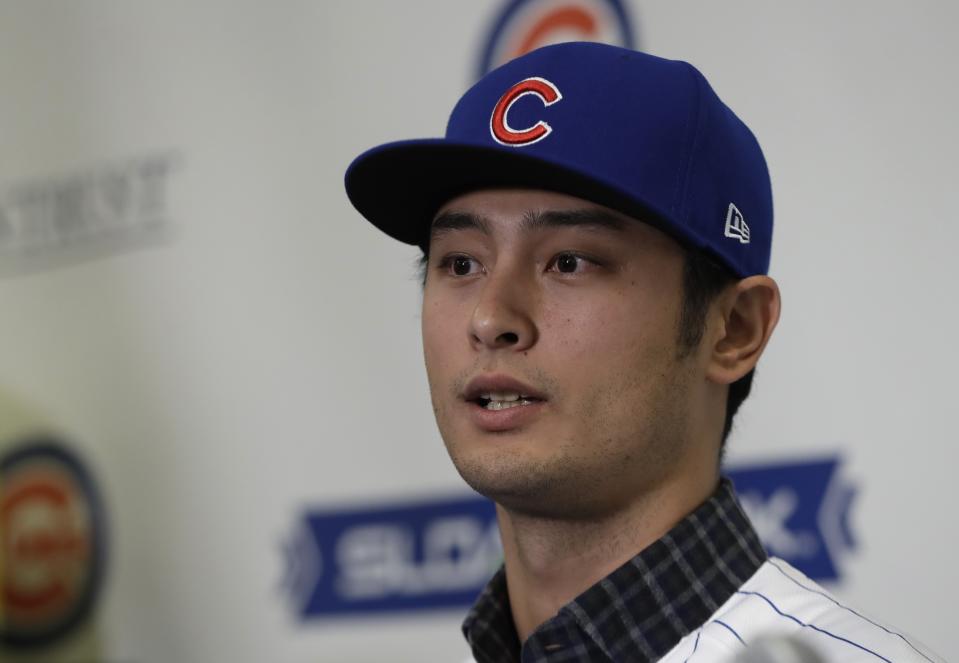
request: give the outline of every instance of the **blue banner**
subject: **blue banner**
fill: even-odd
[[[839,472],[840,460],[837,456],[817,459],[727,469],[726,474],[734,481],[740,501],[769,553],[782,558],[815,580],[835,581],[840,577],[837,561],[840,555],[856,546],[849,527],[849,513],[855,489],[843,481]]]
[[[477,495],[389,505],[311,511],[303,515],[286,547],[287,571],[284,585],[300,618],[452,608],[462,609],[471,604],[503,560],[493,503]],[[775,463],[726,469],[726,474],[733,479],[741,501],[769,552],[788,561],[817,581],[839,579],[838,556],[855,546],[847,522],[854,490],[840,478],[838,456],[785,463]]]
[[[374,612],[391,612],[469,606],[503,560],[493,503],[479,496],[464,497],[365,509],[308,513],[304,518],[299,531],[287,547],[288,569],[286,583],[301,617]]]

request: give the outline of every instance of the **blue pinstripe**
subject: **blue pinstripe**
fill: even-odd
[[[746,646],[746,644],[736,631],[730,626],[726,623],[720,620],[714,620],[712,623],[718,624],[724,627],[732,633],[743,646]]]
[[[688,663],[688,662],[697,651],[698,646],[702,632],[702,627],[698,630],[694,645],[694,647],[692,651],[689,656],[685,659],[684,663]]]
[[[860,644],[816,626],[802,621],[796,617],[782,611],[767,597],[761,593],[757,592],[739,590],[737,594],[756,596],[762,599],[771,606],[773,610],[781,616],[791,620],[803,627],[809,628],[842,642],[844,642],[872,655],[879,659],[888,663],[893,663],[888,659]]]
[[[792,577],[770,559],[769,563],[800,588],[828,599],[836,605],[841,608],[848,611],[867,622],[891,635],[898,637],[923,658],[930,663],[934,663],[919,650],[904,636],[887,628],[852,609],[840,603],[828,594],[804,585]]]

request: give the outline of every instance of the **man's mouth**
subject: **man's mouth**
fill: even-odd
[[[468,412],[473,422],[479,429],[493,433],[501,433],[522,428],[533,423],[541,415],[549,397],[547,393],[506,374],[489,372],[477,375],[467,384],[462,395],[463,401],[470,405]]]
[[[489,392],[481,394],[474,401],[481,407],[487,410],[496,411],[528,405],[541,401],[540,399],[517,392],[507,392]]]

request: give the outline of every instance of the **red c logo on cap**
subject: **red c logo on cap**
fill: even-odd
[[[507,120],[507,114],[514,103],[523,96],[531,94],[539,97],[543,102],[545,106],[549,106],[562,99],[562,95],[553,83],[545,79],[537,77],[531,77],[517,83],[510,88],[499,100],[494,108],[490,121],[490,131],[493,138],[500,144],[517,147],[531,144],[543,139],[553,130],[545,121],[539,121],[530,128],[518,130],[510,127]]]

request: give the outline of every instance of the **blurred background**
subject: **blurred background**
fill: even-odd
[[[0,9],[0,660],[20,662],[457,661],[469,654],[458,628],[469,604],[500,559],[491,506],[464,486],[446,456],[432,418],[420,348],[416,250],[383,236],[353,211],[343,193],[342,172],[360,151],[387,140],[441,135],[454,101],[479,74],[530,47],[571,39],[603,40],[694,63],[758,136],[770,164],[777,217],[772,270],[784,293],[784,314],[732,436],[727,465],[767,546],[865,612],[909,632],[949,659],[959,653],[951,599],[959,592],[955,426],[958,228],[954,218],[959,141],[957,5],[943,0],[774,3],[762,1],[588,0],[247,1],[5,0]]]

